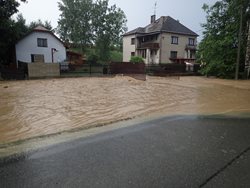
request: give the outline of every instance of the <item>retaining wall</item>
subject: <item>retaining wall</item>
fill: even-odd
[[[29,78],[36,78],[53,77],[60,77],[60,67],[59,63],[29,63],[28,66],[28,72]]]

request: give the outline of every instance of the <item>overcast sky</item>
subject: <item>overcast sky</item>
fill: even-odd
[[[161,16],[170,16],[178,20],[183,24],[198,34],[202,36],[202,29],[200,24],[205,22],[206,16],[202,9],[202,5],[205,3],[209,4],[213,4],[218,0],[157,0],[157,4],[156,13],[158,19]],[[150,17],[154,12],[154,8],[155,0],[110,0],[110,5],[116,4],[119,7],[125,12],[128,21],[127,24],[129,31],[138,27],[143,27],[150,23]],[[57,27],[57,23],[60,13],[58,9],[58,2],[61,0],[28,0],[27,4],[22,2],[19,8],[19,13],[22,13],[28,24],[29,22],[40,19],[43,21],[47,20],[50,21],[53,27]]]

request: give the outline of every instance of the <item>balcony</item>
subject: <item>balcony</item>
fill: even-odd
[[[185,50],[196,50],[197,49],[197,45],[191,45],[187,44]]]
[[[191,63],[195,63],[196,59],[194,58],[169,58],[173,63],[184,64],[186,62]]]
[[[160,47],[159,43],[142,43],[138,45],[137,49],[159,49]]]

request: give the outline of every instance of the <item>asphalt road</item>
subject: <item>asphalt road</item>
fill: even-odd
[[[231,188],[250,187],[250,119],[211,117],[178,116],[180,117],[169,117],[146,122],[130,127],[120,129],[48,147],[19,156],[0,159],[0,187],[37,187],[106,187],[110,188],[115,187],[141,187],[145,188],[160,187],[168,187],[172,188],[177,187],[183,188],[188,187],[208,187]]]

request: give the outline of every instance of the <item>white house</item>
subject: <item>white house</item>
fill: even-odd
[[[52,32],[41,26],[39,26],[35,28],[23,38],[17,42],[15,46],[16,52],[16,61],[18,65],[18,61],[29,63],[35,62],[54,63],[58,63],[62,62],[66,60],[66,49],[64,43],[55,35]]]

